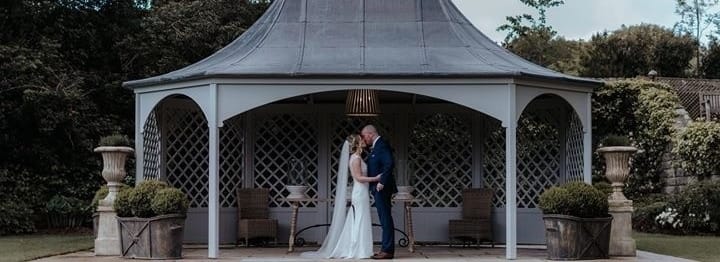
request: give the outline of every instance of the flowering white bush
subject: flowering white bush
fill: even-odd
[[[675,229],[682,228],[683,224],[676,209],[672,208],[667,208],[667,209],[658,215],[656,216],[655,220],[659,225],[663,227],[667,225],[671,226]],[[694,214],[690,214],[693,215],[694,217]]]

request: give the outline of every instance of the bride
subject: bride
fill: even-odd
[[[316,251],[302,253],[301,257],[316,258],[350,258],[354,259],[369,258],[373,255],[372,225],[368,183],[379,181],[381,176],[367,178],[367,167],[360,155],[366,145],[360,135],[354,134],[349,136],[343,145],[337,179],[333,215],[328,233],[320,249]],[[348,170],[352,176],[353,182],[350,208],[346,204],[347,179]]]

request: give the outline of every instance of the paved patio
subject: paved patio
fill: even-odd
[[[394,260],[407,261],[504,261],[504,248],[500,247],[492,248],[450,248],[446,246],[419,246],[415,253],[410,253],[405,249],[398,250]],[[267,248],[236,248],[228,247],[220,250],[221,255],[220,261],[318,261],[311,259],[304,259],[299,256],[300,252],[313,250],[318,247],[296,248],[296,252],[288,254],[286,248],[275,247]],[[41,259],[35,261],[71,261],[75,262],[92,261],[128,261],[117,257],[95,257],[91,251],[84,251]],[[679,258],[638,251],[638,258],[615,258],[608,260],[592,260],[595,261],[653,261],[657,262],[670,261],[694,261]],[[547,261],[544,249],[536,247],[520,247],[518,251],[518,261]],[[184,261],[213,261],[206,257],[207,249],[192,247],[184,250]],[[339,261],[337,260],[324,260],[328,261]],[[339,260],[343,261],[353,261],[351,260]]]

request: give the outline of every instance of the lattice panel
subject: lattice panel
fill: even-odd
[[[505,163],[505,129],[502,127],[500,122],[488,119],[486,126],[488,134],[484,142],[483,162],[485,187],[494,189],[493,207],[500,208],[505,207],[505,178],[506,174]]]
[[[472,187],[472,133],[471,120],[465,115],[453,115],[445,113],[437,113],[419,118],[413,126],[410,139],[408,164],[410,175],[410,182],[415,188],[417,194],[423,196],[424,200],[421,204],[415,204],[416,206],[429,207],[459,207],[462,202],[461,193],[464,188]]]
[[[158,180],[160,176],[161,142],[161,135],[156,115],[156,110],[153,110],[146,121],[143,130],[143,178],[146,180]]]
[[[556,116],[561,115],[555,110],[533,110],[532,108],[524,113],[521,117],[518,126],[518,147],[517,151],[518,155],[517,188],[517,203],[519,208],[537,208],[540,194],[547,188],[558,184],[560,180],[560,139],[558,127],[558,120]]]
[[[168,126],[166,142],[167,155],[166,172],[168,183],[180,189],[190,197],[190,207],[208,207],[208,162],[209,158],[208,149],[209,139],[208,124],[199,108],[189,103],[174,105],[164,106],[163,122]]]
[[[220,178],[220,201],[221,207],[237,207],[236,194],[236,190],[242,187],[243,173],[245,166],[245,148],[244,118],[240,115],[224,122],[224,126],[220,130],[220,168],[219,172]]]
[[[332,132],[332,139],[330,143],[330,161],[331,165],[330,170],[330,197],[334,196],[336,191],[337,171],[339,163],[339,159],[343,143],[347,136],[351,134],[359,134],[364,126],[369,123],[367,119],[357,118],[348,118],[343,115],[334,115],[332,118],[331,128]],[[371,121],[378,131],[378,132],[392,147],[393,145],[392,141],[393,135],[391,132],[390,123],[391,123],[386,114],[385,117],[381,117],[374,119]],[[352,177],[348,177],[348,184],[352,184]],[[374,205],[374,200],[371,193],[371,205]]]
[[[317,124],[312,114],[277,114],[258,118],[254,155],[255,187],[271,188],[271,207],[290,207],[289,202],[279,199],[289,194],[284,187],[288,180],[287,176],[288,164],[291,158],[301,159],[307,166],[309,176],[307,180],[309,188],[307,194],[311,197],[317,196],[318,188],[318,159]],[[316,202],[306,202],[302,204],[307,207],[316,207]]]
[[[574,181],[583,181],[583,166],[584,161],[583,156],[583,137],[584,135],[581,121],[575,113],[571,113],[570,123],[567,132],[565,145],[566,149],[565,153],[566,157],[565,166],[567,182]]]

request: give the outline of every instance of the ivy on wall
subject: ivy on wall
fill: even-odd
[[[633,167],[625,192],[630,198],[652,193],[659,193],[662,189],[663,183],[661,179],[663,158],[665,154],[670,152],[674,134],[673,124],[676,116],[675,109],[680,106],[678,95],[669,86],[659,83],[640,80],[624,80],[620,81],[610,82],[596,90],[593,96],[593,144],[595,149],[601,139],[611,134],[625,135],[631,138],[634,146],[638,147],[641,151],[634,156]],[[593,164],[595,166],[594,181],[603,180],[604,166],[599,155],[593,154]]]

